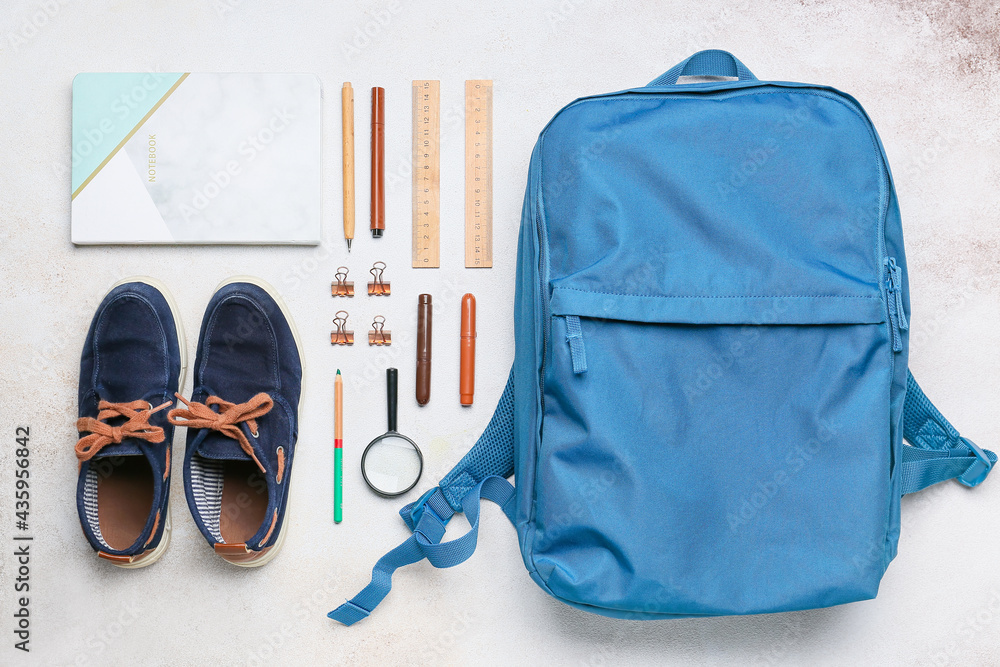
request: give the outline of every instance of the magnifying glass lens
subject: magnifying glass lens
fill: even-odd
[[[420,456],[412,443],[405,438],[392,435],[386,435],[372,443],[368,449],[364,458],[364,473],[370,485],[383,494],[389,496],[401,494],[414,486],[421,473],[422,463]]]

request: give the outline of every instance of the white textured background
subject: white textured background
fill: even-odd
[[[429,460],[422,487],[433,482],[465,452],[492,412],[509,366],[514,252],[527,164],[536,133],[557,110],[577,96],[644,84],[698,48],[732,50],[761,78],[827,83],[853,94],[871,114],[891,160],[904,219],[913,303],[912,368],[930,395],[964,434],[993,449],[1000,441],[1000,267],[1000,15],[993,0],[942,2],[853,0],[804,2],[598,2],[590,0],[540,0],[485,7],[485,2],[386,0],[358,3],[201,0],[141,2],[8,0],[0,11],[0,306],[0,554],[0,663],[69,664],[310,664],[968,664],[1000,665],[1000,479],[972,492],[952,482],[905,500],[901,545],[876,600],[832,609],[758,617],[644,622],[612,620],[576,611],[545,596],[524,572],[513,531],[496,507],[486,507],[478,553],[458,569],[438,572],[425,563],[397,572],[394,592],[371,619],[347,629],[327,620],[324,614],[367,582],[373,561],[407,535],[393,501],[379,500],[364,487],[357,467],[361,446],[384,428],[383,367],[401,367],[401,428],[418,438]],[[144,272],[166,281],[179,302],[192,356],[203,307],[216,284],[233,273],[256,273],[277,286],[289,303],[306,344],[307,382],[293,485],[290,534],[281,557],[259,571],[234,568],[214,557],[188,517],[180,475],[174,477],[174,541],[162,561],[148,569],[126,572],[96,559],[81,534],[74,503],[76,386],[79,351],[94,308],[115,279]],[[69,241],[70,85],[79,71],[310,71],[324,84],[325,242],[321,248],[74,248]],[[463,80],[495,79],[495,268],[462,269],[462,122]],[[410,270],[410,79],[435,78],[442,80],[442,269],[420,272]],[[13,647],[12,451],[15,425],[32,431],[32,653],[26,657]],[[388,232],[379,243],[367,237],[368,89],[374,84],[387,88]],[[352,80],[357,98],[359,237],[348,258],[340,225],[340,85]],[[470,411],[457,407],[458,297],[467,290],[478,295],[480,331],[476,404]],[[418,410],[412,395],[416,294],[427,291],[435,298],[434,388],[430,406]],[[339,365],[347,379],[346,519],[332,525],[332,376]],[[337,265],[347,263],[361,290],[374,260],[386,260],[394,294],[388,299],[331,300],[328,289]],[[346,305],[360,342],[352,348],[331,348],[327,341],[333,312]],[[385,314],[395,343],[386,351],[362,343],[372,315]],[[351,54],[344,47],[367,29],[372,35]]]

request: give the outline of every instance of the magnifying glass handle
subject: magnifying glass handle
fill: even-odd
[[[397,431],[397,408],[398,386],[398,370],[395,368],[388,368],[386,372],[387,392],[387,408],[388,430],[393,432]]]

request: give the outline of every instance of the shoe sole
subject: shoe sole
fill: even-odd
[[[289,325],[299,356],[302,373],[300,384],[300,401],[305,392],[305,361],[302,344],[295,323],[287,306],[282,298],[275,288],[265,281],[257,277],[246,275],[236,275],[225,280],[218,285],[213,293],[218,292],[221,288],[234,283],[248,283],[256,286],[265,291],[276,303]],[[275,558],[283,545],[285,541],[288,524],[288,512],[286,508],[279,534],[275,544],[260,558],[247,562],[233,562],[222,558],[226,562],[237,567],[252,568],[263,566]],[[288,498],[291,499],[290,488]]]
[[[187,365],[187,359],[186,338],[176,302],[169,290],[163,282],[148,276],[135,276],[120,280],[110,287],[109,292],[121,285],[134,282],[139,282],[147,284],[157,289],[163,296],[171,311],[177,335],[181,367],[178,379],[178,391],[183,389],[186,377]],[[129,563],[123,563],[111,562],[117,567],[128,569],[137,569],[149,566],[158,561],[162,557],[170,543],[171,535],[171,505],[168,500],[167,507],[167,514],[163,534],[158,545],[152,552],[136,561]],[[175,428],[172,449],[176,447],[180,429]]]

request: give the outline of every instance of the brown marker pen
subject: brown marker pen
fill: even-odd
[[[417,342],[416,357],[416,399],[419,405],[424,405],[429,402],[431,385],[431,358],[432,336],[432,306],[430,294],[419,294],[418,300]]]
[[[461,306],[460,375],[460,403],[464,406],[469,406],[473,404],[475,381],[476,314],[476,303],[474,295],[467,293],[462,297]]]
[[[371,133],[371,218],[370,227],[373,238],[381,238],[385,227],[385,187],[384,178],[385,174],[384,163],[385,140],[384,133],[385,96],[384,89],[380,87],[372,87]]]

